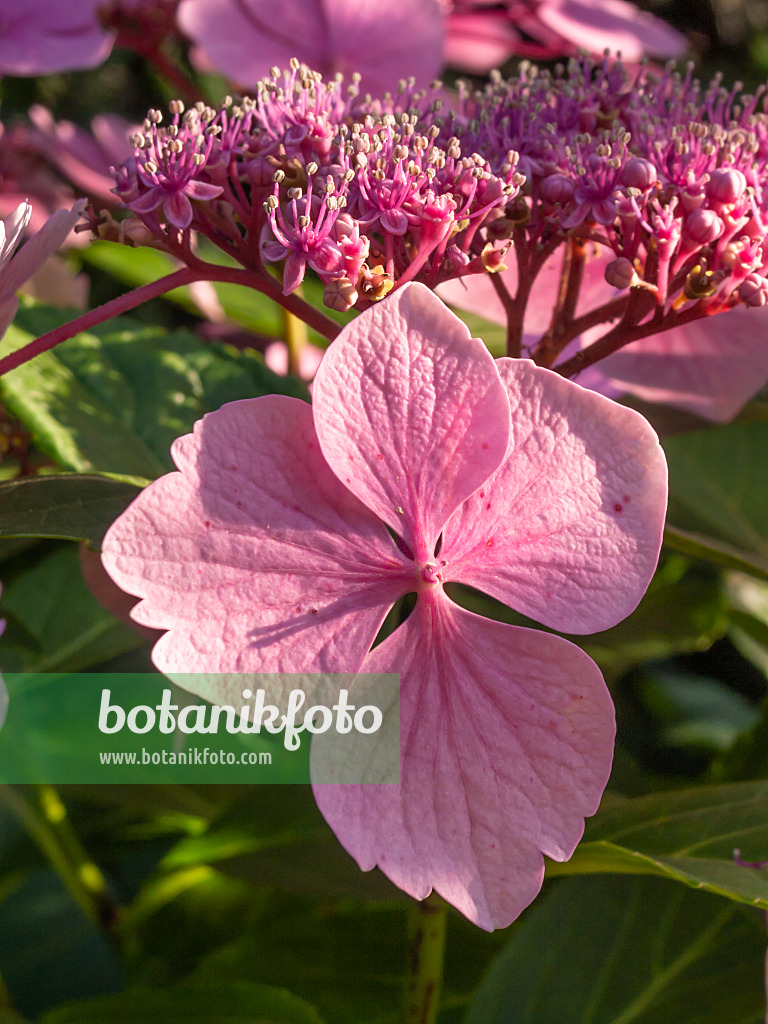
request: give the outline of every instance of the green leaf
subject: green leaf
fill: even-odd
[[[635,611],[612,629],[587,636],[567,636],[569,640],[579,645],[595,660],[606,675],[616,676],[635,663],[662,658],[678,653],[706,649],[727,630],[726,604],[719,575],[706,566],[692,565],[678,554],[663,560],[646,594]],[[458,603],[479,614],[516,625],[536,628],[537,624],[502,603],[461,585],[449,584],[450,595]]]
[[[204,344],[188,331],[170,332],[119,317],[79,335],[0,378],[0,397],[29,429],[36,443],[64,469],[82,473],[98,472],[154,478],[174,467],[168,451],[175,438],[190,431],[196,420],[227,402],[273,393],[308,398],[306,388],[297,380],[274,375],[255,353],[221,345]],[[21,311],[3,340],[3,351],[13,350],[69,319],[65,312],[47,307],[33,306]]]
[[[528,911],[477,991],[464,1024],[672,1024],[762,1024],[765,1020],[765,931],[761,917],[717,899],[677,889],[657,879],[573,879],[555,887]]]
[[[82,541],[93,547],[98,547],[107,529],[139,493],[141,488],[134,484],[98,475],[52,475],[26,478],[0,484],[0,537],[43,537]]]
[[[339,843],[318,810],[309,786],[272,787],[260,786],[245,790],[241,798],[221,816],[202,835],[184,838],[168,852],[161,865],[165,871],[183,870],[202,864],[211,864],[230,875],[249,881],[276,884],[293,891],[333,898],[351,897],[399,901],[405,897],[379,871],[361,872]]]
[[[231,982],[224,984],[187,984],[166,990],[138,989],[112,996],[87,1000],[59,1007],[43,1017],[40,1024],[170,1024],[290,1024],[323,1024],[312,1006],[282,989],[255,983]]]
[[[494,357],[506,356],[506,326],[494,323],[476,314],[451,307],[453,312],[465,323],[473,337],[481,338]]]
[[[77,549],[74,545],[45,543],[35,550],[35,558],[28,555],[22,559],[6,563],[4,567],[2,605],[23,625],[24,637],[4,637],[0,657],[0,669],[7,671],[80,671],[140,647],[144,642],[137,632],[120,622],[102,608],[82,580]],[[34,648],[29,643],[30,636],[34,641]]]
[[[36,1019],[38,1014],[66,1000],[118,990],[123,985],[122,970],[109,943],[95,923],[86,917],[51,870],[33,872],[24,883],[7,896],[0,907],[0,972],[13,1005],[26,1015]]]
[[[663,440],[670,472],[670,495],[668,519],[668,538],[673,545],[687,548],[689,553],[753,572],[762,577],[768,575],[768,479],[764,471],[768,442],[768,421],[758,420],[678,434]]]
[[[547,875],[596,873],[649,874],[664,876],[698,889],[704,889],[736,901],[768,909],[768,871],[744,867],[735,861],[735,849],[748,862],[763,861],[768,853],[768,781],[667,792],[632,799],[600,812],[587,823],[584,839],[571,860],[565,864],[547,863]]]
[[[667,524],[664,531],[664,544],[669,549],[722,566],[729,569],[740,570],[762,579],[768,580],[768,560],[763,560],[760,556],[741,551],[725,542]]]

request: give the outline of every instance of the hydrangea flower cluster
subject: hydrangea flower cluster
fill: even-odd
[[[337,309],[362,308],[414,279],[435,287],[449,280],[501,269],[511,243],[518,281],[515,295],[507,295],[511,353],[519,352],[523,341],[523,316],[536,277],[561,247],[566,250],[556,320],[530,350],[536,362],[553,366],[573,339],[602,322],[621,320],[597,348],[573,356],[565,372],[573,373],[631,341],[741,305],[756,307],[768,302],[764,241],[768,214],[766,118],[759,94],[749,97],[722,89],[717,80],[708,87],[673,71],[630,79],[620,63],[582,61],[551,73],[528,67],[510,81],[496,76],[482,93],[463,92],[448,110],[436,89],[426,94],[403,82],[400,94],[375,101],[337,79],[327,84],[295,60],[289,72],[264,80],[256,97],[226,103],[220,111],[174,103],[170,125],[154,110],[134,138],[135,156],[120,169],[116,193],[156,239],[180,257],[191,254],[190,228],[201,232],[251,270],[262,271],[263,263],[285,261],[284,294],[294,291],[310,266],[326,285],[325,303]],[[600,273],[612,290],[604,302],[576,316],[586,264],[598,253],[606,260]]]
[[[509,147],[520,152],[518,169],[527,179],[519,195],[488,229],[490,235],[512,240],[516,267],[494,287],[453,289],[445,297],[488,314],[495,301],[508,324],[509,351],[528,351],[540,365],[555,366],[568,377],[611,355],[600,367],[617,390],[632,390],[650,400],[672,401],[715,419],[728,419],[768,376],[768,357],[755,336],[754,321],[744,330],[744,312],[768,302],[766,228],[768,224],[766,90],[742,96],[739,85],[727,91],[717,78],[707,86],[670,68],[658,78],[648,72],[631,80],[620,64],[584,62],[552,73],[528,67],[509,82],[496,77],[483,93],[462,95],[458,108],[448,114],[444,130],[462,134],[462,143],[488,155],[492,171],[501,168]],[[739,307],[728,333],[709,326],[712,315]],[[612,355],[632,342],[631,350]],[[595,383],[582,373],[581,383]]]
[[[404,82],[398,96],[377,101],[361,96],[356,81],[346,90],[340,78],[327,84],[295,60],[283,77],[276,69],[254,98],[226,102],[218,112],[199,104],[187,111],[175,100],[170,124],[163,126],[161,112],[151,111],[141,132],[134,134],[135,156],[119,169],[116,193],[130,211],[140,217],[151,236],[180,258],[192,257],[190,228],[206,236],[249,270],[263,273],[263,262],[285,261],[284,294],[293,292],[310,266],[326,285],[325,303],[336,309],[363,308],[395,287],[417,279],[433,287],[453,277],[500,268],[502,257],[484,238],[484,229],[494,216],[504,213],[523,179],[515,171],[514,156],[492,173],[488,159],[463,148],[458,138],[441,138],[440,101]]]
[[[632,319],[639,323],[654,306],[653,331],[671,314],[686,321],[741,303],[758,307],[768,301],[764,271],[768,258],[765,241],[768,206],[765,175],[768,153],[764,90],[751,97],[723,89],[717,79],[707,87],[670,69],[660,79],[647,73],[630,82],[620,64],[606,62],[596,67],[589,62],[571,63],[570,73],[559,67],[554,75],[529,67],[511,81],[496,79],[483,93],[463,96],[457,111],[449,112],[445,130],[463,129],[462,143],[488,155],[492,171],[503,167],[501,153],[513,149],[520,153],[519,170],[526,178],[524,191],[504,218],[498,218],[491,233],[513,238],[521,283],[532,279],[541,265],[566,240],[572,249],[571,272],[580,272],[587,250],[596,248],[609,259],[604,278],[636,307]],[[563,342],[574,335],[572,326],[546,341],[546,362],[552,362]]]

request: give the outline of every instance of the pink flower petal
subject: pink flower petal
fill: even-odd
[[[283,273],[283,295],[290,295],[302,282],[305,276],[307,261],[306,253],[302,251],[290,250],[287,250],[287,257]]]
[[[120,587],[143,598],[133,613],[139,623],[170,630],[156,645],[152,658],[162,671],[201,672],[358,670],[390,606],[408,589],[406,560],[395,547],[382,524],[341,485],[323,459],[313,425],[311,408],[301,401],[280,395],[231,403],[195,424],[195,431],[174,443],[173,455],[180,472],[167,475],[146,488],[109,531],[102,546],[104,567]]]
[[[68,0],[64,2],[52,2],[48,0],[0,0],[0,74],[29,76],[94,67],[107,59],[116,34],[103,30],[96,14],[102,0]]]
[[[536,16],[545,26],[560,35],[574,47],[582,47],[593,53],[609,49],[613,52],[620,52],[626,61],[638,61],[646,54],[661,58],[680,57],[687,50],[687,42],[684,37],[664,21],[623,0],[548,0],[537,7]]]
[[[509,406],[495,366],[485,346],[422,284],[408,284],[359,316],[343,330],[327,351],[316,376],[313,395],[316,425],[325,458],[343,483],[403,538],[419,562],[431,559],[440,531],[450,515],[500,464],[507,447]]]
[[[492,478],[463,505],[445,529],[441,558],[446,560],[445,578],[469,584],[550,627],[570,633],[590,633],[605,629],[624,619],[637,605],[655,571],[662,538],[667,488],[666,462],[654,432],[642,416],[528,361],[499,359],[499,371],[508,389],[512,411],[512,431],[506,460]]]
[[[4,266],[13,254],[18,245],[20,240],[30,221],[32,213],[32,206],[26,201],[21,204],[0,223],[0,267]]]
[[[416,609],[401,627],[370,654],[363,670],[401,672],[401,785],[314,786],[318,805],[339,839],[364,871],[377,865],[394,883],[417,898],[424,898],[433,888],[474,922],[487,930],[508,925],[537,895],[544,875],[543,853],[556,860],[568,859],[583,833],[583,817],[595,813],[610,770],[614,734],[613,705],[598,669],[582,651],[561,638],[488,620],[457,607],[439,591],[418,600]]]
[[[190,226],[193,218],[193,209],[190,200],[184,192],[178,191],[166,195],[163,201],[163,211],[169,223],[173,225],[180,230],[184,230]]]
[[[503,10],[465,13],[459,9],[450,13],[447,26],[448,30],[444,55],[446,64],[465,69],[476,74],[484,74],[493,68],[501,66],[518,49],[521,39]]]
[[[191,199],[203,201],[209,201],[220,196],[223,192],[223,187],[197,180],[190,180],[184,187],[185,194]]]

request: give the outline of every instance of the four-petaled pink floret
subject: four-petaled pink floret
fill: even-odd
[[[152,652],[156,666],[166,672],[398,672],[401,679],[401,782],[397,785],[317,785],[318,805],[341,841],[365,871],[377,864],[396,884],[419,899],[434,889],[487,930],[509,924],[538,893],[547,857],[568,859],[583,832],[584,817],[595,813],[610,770],[614,732],[613,707],[597,666],[577,647],[557,635],[479,617],[453,601],[447,589],[463,582],[558,630],[581,634],[608,628],[632,612],[652,577],[660,547],[666,503],[666,465],[655,435],[643,417],[526,360],[494,359],[426,287],[411,283],[365,312],[345,328],[327,352],[314,383],[314,406],[276,395],[233,403],[206,417],[172,447],[178,471],[152,483],[114,524],[104,540],[103,563],[118,585],[142,598],[133,613],[137,622],[167,630]],[[373,642],[392,605],[409,592],[418,595],[412,615],[372,651]],[[232,700],[224,687],[201,694],[220,703]]]

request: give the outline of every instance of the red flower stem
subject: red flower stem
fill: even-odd
[[[571,377],[624,347],[634,341],[660,333],[673,327],[683,326],[707,315],[697,304],[681,312],[672,312],[664,316],[660,307],[652,320],[639,324],[636,319],[642,319],[644,312],[638,317],[631,317],[629,308],[623,320],[599,339],[560,365],[552,368],[565,377]]]
[[[158,280],[131,291],[43,335],[0,360],[0,376],[82,332],[179,287],[203,280],[240,284],[261,291],[287,311],[329,340],[333,340],[342,328],[297,295],[284,296],[278,282],[272,276],[206,263],[192,257],[193,266],[183,268]]]
[[[279,281],[267,273],[258,273],[253,271],[207,263],[194,257],[190,263],[195,272],[195,279],[239,284],[261,292],[329,341],[334,340],[341,330],[341,326],[296,294],[284,295]]]
[[[522,318],[519,314],[519,303],[510,294],[505,283],[497,272],[490,274],[490,280],[507,316],[506,347],[506,356],[517,358],[521,357],[522,335]]]
[[[567,241],[561,271],[557,301],[553,313],[550,327],[540,340],[533,353],[533,358],[538,365],[550,367],[569,341],[569,333],[575,317],[576,306],[583,278],[583,273],[586,260],[586,245],[581,238],[570,237]]]
[[[188,268],[183,268],[167,276],[122,295],[43,335],[14,352],[0,359],[0,376],[82,332],[105,321],[122,314],[149,300],[157,297],[175,288],[190,284],[200,279],[198,274]]]

